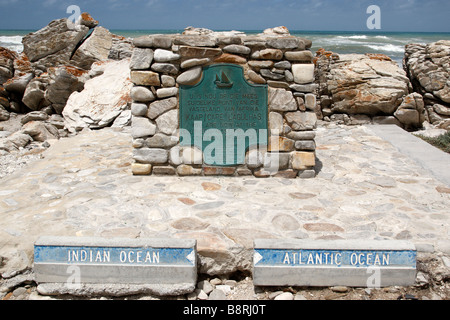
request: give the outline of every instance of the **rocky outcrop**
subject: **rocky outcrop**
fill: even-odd
[[[0,47],[0,84],[2,84],[13,77],[14,75],[14,61],[17,57],[16,53],[12,51],[2,47]]]
[[[41,142],[67,135],[62,114],[71,93],[83,91],[86,82],[104,74],[105,68],[100,65],[106,61],[129,59],[134,48],[131,39],[113,35],[87,13],[83,13],[75,24],[69,23],[67,19],[61,19],[50,22],[48,26],[23,38],[24,52],[20,54],[0,47],[0,122],[11,119],[10,113],[26,113],[18,136],[2,142],[3,150],[9,152],[18,150],[30,142]],[[102,98],[91,98],[94,103],[91,111],[86,111],[90,102],[84,101],[86,105],[84,110],[69,110],[68,114],[80,113],[86,122],[82,127],[102,127],[108,125],[119,127],[127,125],[131,122],[131,111],[128,107],[129,89],[124,78],[129,77],[129,70],[127,66],[125,75],[119,79],[110,76],[110,81],[116,81],[116,87],[103,83],[105,90],[99,94],[102,90],[98,88],[96,94]],[[127,95],[122,95],[123,91],[127,91]],[[105,107],[101,103],[112,106]],[[18,143],[11,143],[17,139]],[[25,136],[29,139],[20,139]]]
[[[112,34],[106,29],[102,27],[96,27],[89,38],[85,40],[77,50],[71,59],[71,63],[76,66],[85,70],[89,70],[94,62],[107,60],[112,46]]]
[[[35,111],[36,110],[40,110],[46,107],[50,106],[51,102],[45,97],[46,91],[50,82],[49,74],[44,72],[41,76],[33,78],[27,86],[23,96],[22,102],[30,109]]]
[[[316,81],[319,86],[319,92],[320,108],[315,112],[326,121],[335,120],[342,121],[348,124],[358,124],[372,121],[385,123],[387,122],[399,124],[404,127],[410,129],[421,127],[425,119],[423,99],[420,95],[412,94],[412,87],[405,71],[398,67],[396,63],[385,55],[365,54],[351,54],[338,56],[320,49],[315,59],[316,67]]]
[[[99,129],[111,125],[118,116],[129,107],[131,100],[130,95],[132,84],[129,78],[129,60],[123,60],[98,63],[94,67],[102,69],[103,74],[87,81],[84,86],[84,90],[80,92],[75,92],[70,96],[62,113],[65,121],[66,128],[71,132],[76,132],[86,128]],[[128,117],[131,119],[131,112]],[[126,119],[123,123],[127,123]]]
[[[78,25],[74,28],[70,28],[67,18],[53,21],[47,26],[37,32],[29,34],[23,38],[24,52],[33,64],[36,69],[40,69],[43,73],[50,67],[54,67],[60,65],[68,65],[71,58],[79,44],[89,32],[89,28],[83,25]]]
[[[47,100],[51,102],[52,107],[57,114],[61,114],[70,96],[74,92],[79,92],[83,90],[85,82],[89,79],[88,71],[78,68],[70,66],[59,66],[61,67],[50,68],[48,69],[49,79],[49,84],[45,96]]]
[[[133,51],[134,47],[131,39],[116,35],[112,34],[112,43],[108,58],[108,59],[115,60],[121,60],[131,58]]]
[[[422,95],[424,99],[427,120],[434,125],[449,130],[450,128],[450,41],[446,40],[436,42],[427,45],[417,44],[410,44],[406,46],[405,52],[404,67],[411,81],[415,91]]]

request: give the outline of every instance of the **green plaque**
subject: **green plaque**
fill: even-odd
[[[245,163],[245,154],[250,147],[268,146],[268,92],[267,85],[254,85],[247,82],[244,77],[243,68],[237,65],[229,64],[218,64],[203,68],[203,79],[196,86],[181,86],[180,91],[180,146],[195,146],[202,150],[205,164],[213,166],[233,166]]]

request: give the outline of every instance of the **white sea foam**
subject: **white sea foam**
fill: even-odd
[[[0,36],[0,46],[20,53],[21,52],[23,51],[22,38],[22,36]]]
[[[356,39],[354,40],[363,39],[361,40],[367,39],[367,36],[365,35],[355,35],[353,36],[337,36],[337,38],[342,39]]]
[[[390,44],[385,44],[387,45],[367,45],[368,48],[379,51],[390,52],[401,53],[405,50],[403,46],[398,46]]]

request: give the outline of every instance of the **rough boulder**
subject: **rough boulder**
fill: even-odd
[[[424,98],[427,120],[434,125],[449,130],[450,128],[450,41],[446,40],[442,40],[437,42],[426,45],[418,44],[410,44],[406,46],[405,52],[404,67],[410,78],[415,91],[421,94]]]
[[[85,128],[98,129],[112,124],[128,107],[131,102],[130,94],[132,83],[129,77],[129,70],[130,60],[126,60],[97,63],[93,65],[93,69],[101,69],[104,74],[89,80],[85,83],[84,90],[80,92],[74,92],[69,98],[63,112],[64,119],[66,128],[71,132],[81,131]]]

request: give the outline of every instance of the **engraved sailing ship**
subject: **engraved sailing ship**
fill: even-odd
[[[222,88],[229,88],[233,87],[233,84],[229,79],[223,71],[221,77],[221,79],[217,73],[216,75],[216,79],[215,83],[217,87]]]

